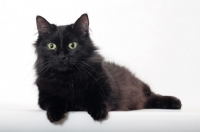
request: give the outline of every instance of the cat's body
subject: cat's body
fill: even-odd
[[[36,47],[36,52],[38,56],[36,63],[36,69],[37,77],[36,81],[39,91],[39,105],[42,109],[47,110],[47,116],[51,122],[57,121],[64,117],[64,113],[71,111],[87,111],[92,116],[94,120],[100,120],[105,118],[109,111],[123,110],[121,111],[149,108],[174,109],[181,109],[181,102],[177,98],[170,96],[163,96],[154,94],[150,89],[148,85],[144,83],[134,76],[128,69],[109,62],[105,62],[103,57],[96,52],[96,48],[93,44],[89,36],[88,30],[89,26],[89,21],[87,15],[84,14],[73,24],[65,26],[56,26],[47,22],[45,19],[39,16],[37,18],[37,25],[39,36],[35,45]]]

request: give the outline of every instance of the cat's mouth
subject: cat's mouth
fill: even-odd
[[[73,70],[73,67],[69,64],[62,64],[64,63],[57,65],[56,68],[57,71],[65,72],[68,71]]]
[[[53,67],[58,71],[65,72],[71,70],[73,70],[73,64],[71,62],[67,61],[61,61],[57,62],[57,64]]]
[[[59,63],[55,68],[57,69],[55,70],[62,71],[67,71],[69,66],[68,65],[63,63]]]
[[[56,68],[58,71],[63,71],[63,72],[68,70],[68,68],[64,66],[60,66]]]

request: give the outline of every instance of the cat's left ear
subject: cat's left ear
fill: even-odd
[[[75,23],[73,27],[76,31],[77,30],[81,31],[81,35],[85,35],[89,33],[88,28],[89,30],[89,22],[88,15],[86,14],[84,14],[80,16]]]

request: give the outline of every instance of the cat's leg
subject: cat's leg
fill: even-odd
[[[97,121],[102,120],[106,118],[108,114],[108,110],[105,104],[98,104],[94,105],[93,106],[91,105],[88,109],[88,115],[89,113],[94,120],[99,120]]]
[[[163,96],[155,94],[152,92],[147,84],[144,84],[143,87],[143,91],[146,98],[146,104],[145,102],[144,108],[145,108],[149,109],[147,108],[163,109],[181,109],[181,102],[178,98],[171,96]]]
[[[38,103],[40,107],[41,108],[45,110],[47,110],[47,116],[50,122],[55,122],[61,120],[63,117],[64,119],[64,113],[65,115],[66,109],[64,103],[60,98],[56,97],[54,97],[48,96],[43,93],[41,94],[40,92],[39,97],[39,101]]]
[[[47,116],[50,122],[55,122],[60,120],[65,117],[64,116],[64,115],[66,111],[64,105],[58,104],[57,105],[53,105],[48,108],[47,111]]]
[[[96,92],[94,95],[94,92],[92,96],[91,94],[88,98],[87,109],[88,114],[90,114],[93,119],[96,120],[101,120],[106,118],[108,114],[109,108],[108,110],[108,105],[104,102],[107,102],[103,99],[105,98],[103,97]]]

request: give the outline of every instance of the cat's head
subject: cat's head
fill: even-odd
[[[63,26],[57,26],[53,24],[51,24],[44,18],[40,16],[36,16],[36,20],[38,32],[38,39],[35,44],[36,50],[36,52],[38,56],[37,63],[42,67],[49,67],[55,70],[62,71],[66,71],[72,69],[81,61],[83,61],[89,58],[93,55],[96,48],[94,47],[89,35],[89,21],[88,16],[87,14],[83,14],[74,24]]]

